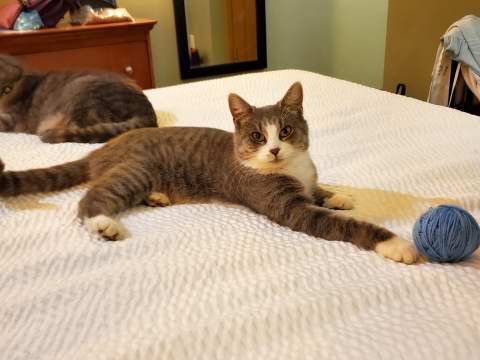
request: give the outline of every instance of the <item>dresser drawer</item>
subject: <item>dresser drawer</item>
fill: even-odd
[[[84,69],[89,68],[110,71],[120,73],[128,76],[135,80],[143,89],[152,87],[153,80],[151,76],[148,47],[145,42],[133,42],[120,44],[109,45],[52,51],[18,55],[18,57],[23,63],[28,70],[41,71],[49,71],[61,69]]]
[[[62,69],[94,69],[111,71],[127,75],[136,81],[142,89],[154,88],[154,78],[151,54],[149,32],[157,22],[149,20],[137,20],[133,22],[79,26],[63,26],[51,29],[45,29],[33,31],[8,31],[0,33],[1,52],[16,56],[22,61],[28,70],[37,71],[48,71]]]

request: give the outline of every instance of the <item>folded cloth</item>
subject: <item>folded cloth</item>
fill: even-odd
[[[468,15],[451,25],[442,38],[442,42],[446,55],[454,60],[462,63],[470,67],[475,75],[480,79],[480,18],[473,15]]]
[[[432,79],[430,85],[429,93],[427,101],[434,104],[445,106],[449,106],[449,94],[451,73],[452,63],[452,59],[446,55],[445,50],[442,44],[440,44],[437,50],[434,66],[432,73]]]
[[[18,17],[16,21],[14,26],[14,30],[34,30],[42,28],[44,25],[39,14],[36,10],[31,10],[33,11],[23,11]]]

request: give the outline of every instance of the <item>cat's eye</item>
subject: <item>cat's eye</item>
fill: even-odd
[[[281,139],[285,139],[289,137],[293,132],[293,128],[290,126],[288,125],[281,129],[280,133],[280,137]]]
[[[7,95],[11,92],[12,88],[13,87],[7,86],[3,89],[3,91],[2,95]]]
[[[251,138],[254,142],[261,143],[265,140],[263,135],[259,132],[252,132],[251,134]]]

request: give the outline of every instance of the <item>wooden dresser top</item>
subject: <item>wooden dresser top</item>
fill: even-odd
[[[11,37],[28,37],[35,36],[52,35],[62,33],[71,33],[95,31],[102,31],[112,29],[117,29],[137,27],[143,27],[152,28],[157,22],[153,20],[143,19],[137,19],[133,22],[121,22],[87,25],[78,25],[62,24],[54,28],[45,28],[37,30],[13,31],[15,30],[0,31],[0,38]]]
[[[71,25],[67,24],[54,28],[26,31],[4,31],[0,32],[0,48],[3,53],[18,54],[39,52],[47,50],[50,51],[62,49],[77,48],[94,45],[98,46],[126,42],[138,41],[144,39],[145,35],[151,30],[156,23],[154,20],[141,19],[137,19],[133,22],[122,22],[92,25]]]

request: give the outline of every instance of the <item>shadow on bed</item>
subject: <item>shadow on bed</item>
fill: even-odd
[[[388,191],[377,189],[358,188],[343,186],[337,186],[322,184],[326,189],[346,195],[352,196],[355,204],[355,208],[351,210],[343,210],[344,213],[356,218],[380,224],[390,220],[408,219],[411,218],[413,223],[419,216],[429,208],[443,204],[460,205],[455,199],[447,198],[425,198],[393,191]]]

